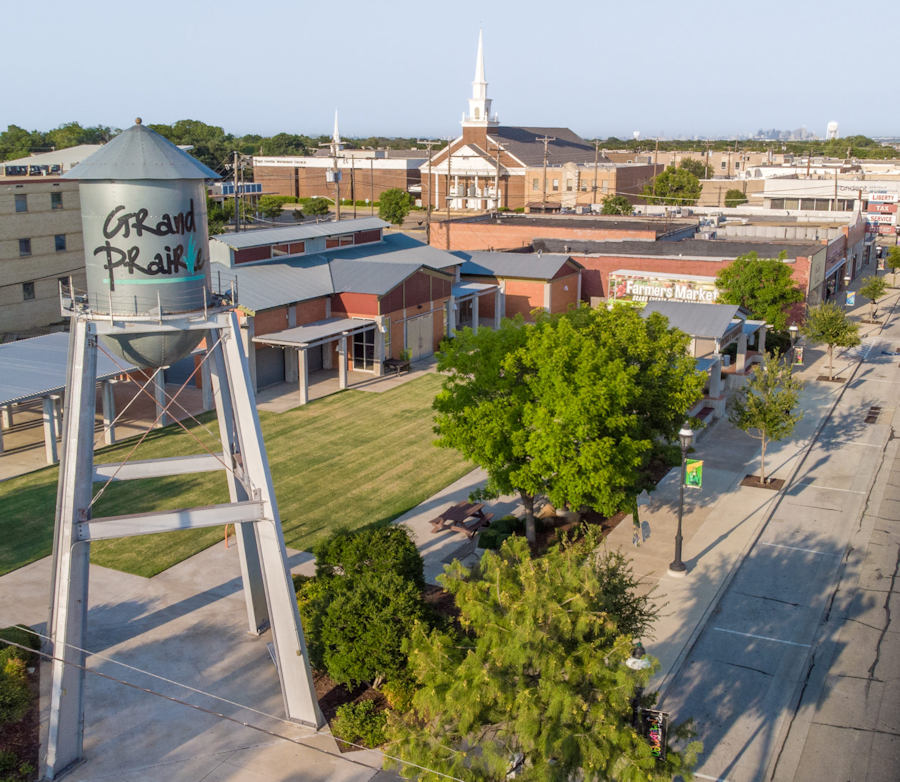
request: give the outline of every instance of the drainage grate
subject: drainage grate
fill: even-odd
[[[871,406],[869,410],[864,419],[865,423],[876,423],[879,415],[882,409],[880,406]]]

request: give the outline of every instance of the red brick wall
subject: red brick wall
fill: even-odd
[[[327,317],[327,301],[324,297],[311,300],[299,302],[295,305],[296,311],[296,321],[297,325],[302,325],[318,321],[323,320]]]
[[[577,274],[570,274],[564,277],[558,277],[550,282],[551,289],[550,296],[550,309],[551,313],[565,312],[578,305],[578,275]]]
[[[596,228],[587,228],[493,224],[492,223],[457,222],[449,224],[450,236],[449,250],[468,250],[511,249],[529,245],[537,238],[552,238],[576,240],[643,239],[651,241],[656,239],[655,230]],[[431,228],[431,237],[430,244],[435,247],[447,248],[447,238],[448,222],[433,222]]]
[[[352,317],[373,317],[379,314],[379,304],[378,297],[373,294],[349,293],[339,293],[332,296],[332,312],[333,316]]]
[[[280,331],[288,328],[288,307],[282,306],[257,312],[254,319],[255,333],[257,336]]]
[[[309,197],[322,196],[333,199],[335,193],[334,183],[327,182],[324,168],[254,167],[254,180],[262,185],[263,192],[299,197]],[[413,184],[418,184],[420,180],[420,172],[416,168],[387,170],[376,168],[370,172],[368,160],[360,160],[358,166],[354,166],[352,174],[353,184],[352,190],[355,200],[363,200],[372,198],[374,181],[374,196],[377,201],[386,189],[399,188],[405,191]],[[341,199],[351,199],[351,170],[342,166]]]
[[[517,314],[521,314],[527,321],[532,321],[531,310],[537,308],[544,308],[544,283],[540,281],[535,281],[508,279],[505,282],[505,303],[506,317],[513,317]]]

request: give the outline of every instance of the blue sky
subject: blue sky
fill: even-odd
[[[68,121],[126,127],[139,115],[148,123],[198,119],[233,132],[330,134],[335,108],[339,110],[342,135],[446,136],[456,134],[471,86],[478,30],[483,28],[488,92],[503,124],[567,126],[586,137],[629,136],[737,135],[763,128],[806,128],[822,136],[829,119],[839,121],[840,134],[900,135],[900,112],[891,39],[900,25],[900,2],[880,3],[865,14],[844,2],[756,1],[610,2],[595,0],[579,3],[459,1],[441,3],[275,0],[260,3],[198,0],[155,0],[151,3],[51,1],[19,4],[7,13],[3,46],[7,69],[0,123],[45,130]]]

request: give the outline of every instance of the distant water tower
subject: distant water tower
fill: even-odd
[[[832,140],[838,138],[838,121],[831,121],[827,124],[825,140]]]
[[[54,541],[49,630],[53,652],[49,717],[46,744],[46,777],[52,780],[83,756],[83,703],[90,547],[92,541],[234,523],[250,632],[258,636],[270,626],[287,718],[319,728],[323,723],[314,688],[276,502],[235,307],[236,292],[213,291],[210,282],[205,182],[217,174],[138,121],[66,175],[80,182],[88,291],[60,291],[63,314],[71,319]],[[135,365],[145,368],[155,381],[166,366],[194,351],[205,340],[205,347],[195,353],[196,366],[214,394],[222,447],[204,454],[133,461],[130,454],[119,464],[93,464],[97,351],[124,358],[123,373]],[[138,506],[128,515],[94,517],[95,483],[186,474],[211,470],[224,471],[231,501],[217,505],[148,512]]]

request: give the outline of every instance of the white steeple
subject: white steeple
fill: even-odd
[[[331,145],[333,154],[342,149],[338,125],[338,112],[336,108],[334,116],[334,125]]]
[[[472,95],[468,101],[469,107],[468,114],[463,116],[462,126],[494,126],[498,124],[497,116],[491,117],[490,113],[492,100],[487,97],[483,52],[483,40],[481,29],[479,33],[474,79],[472,85]]]

